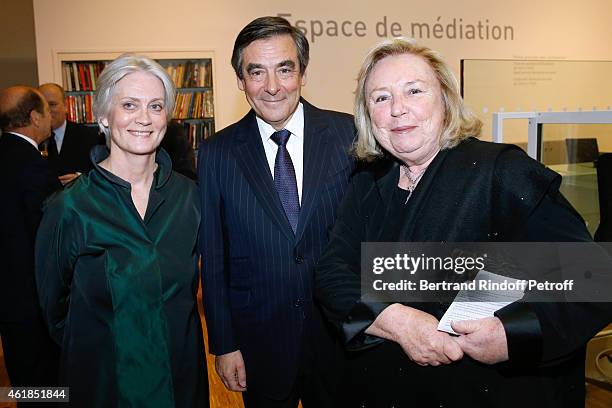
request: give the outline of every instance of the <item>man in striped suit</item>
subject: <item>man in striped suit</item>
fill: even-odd
[[[304,407],[334,407],[335,389],[343,354],[313,301],[313,269],[327,242],[327,232],[334,222],[337,208],[354,167],[349,151],[355,135],[352,117],[346,114],[318,109],[301,98],[301,88],[305,83],[309,52],[308,41],[302,33],[281,17],[262,17],[251,22],[240,32],[235,42],[232,60],[238,83],[252,109],[244,118],[219,132],[200,148],[198,168],[202,202],[202,224],[200,234],[200,248],[203,258],[203,296],[211,353],[216,355],[216,370],[229,390],[242,391],[246,407],[296,407],[301,398]]]

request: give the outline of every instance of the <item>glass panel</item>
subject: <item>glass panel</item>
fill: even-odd
[[[528,140],[528,119],[505,119],[503,122],[503,143],[512,144],[516,145],[526,152],[527,152]],[[485,129],[483,128],[482,140],[491,140],[491,135],[485,135]]]
[[[612,125],[588,124],[543,124],[542,129],[542,150],[541,161],[551,169],[561,174],[563,178],[561,188],[563,194],[584,219],[592,236],[599,225],[600,215],[596,163],[597,159],[601,153],[612,151]]]

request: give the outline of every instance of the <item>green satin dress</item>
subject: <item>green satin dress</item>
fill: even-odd
[[[130,184],[97,165],[108,156],[108,150],[101,146],[92,151],[93,170],[49,200],[37,237],[36,260],[37,285],[43,311],[52,336],[62,346],[61,373],[62,383],[70,387],[70,406],[79,407],[208,407],[208,391],[203,340],[196,298],[198,281],[196,244],[200,213],[196,186],[192,181],[172,171],[170,158],[161,148],[156,157],[157,167],[144,220],[140,217],[131,199]]]

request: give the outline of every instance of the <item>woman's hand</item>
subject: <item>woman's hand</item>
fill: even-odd
[[[460,334],[456,341],[459,345],[465,354],[478,361],[487,364],[493,364],[509,360],[507,342],[505,330],[502,323],[498,317],[490,317],[474,320],[452,322],[451,326],[456,333]]]
[[[397,342],[412,361],[421,365],[430,365],[437,366],[443,364],[448,364],[463,358],[463,351],[454,339],[448,334],[437,330],[438,320],[429,314],[410,307],[399,304],[394,304],[383,310],[371,326],[367,329],[365,333]]]

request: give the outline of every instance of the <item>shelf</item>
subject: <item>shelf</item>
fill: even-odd
[[[171,119],[178,122],[195,122],[208,121],[206,122],[214,121],[214,117],[206,117],[204,118],[195,118],[177,119]]]
[[[214,56],[213,52],[191,51],[138,51],[134,54],[146,55],[158,61],[167,72],[174,82],[185,86],[176,88],[177,94],[176,103],[173,113],[173,120],[183,125],[190,144],[196,151],[200,142],[214,133],[215,116],[214,101]],[[98,76],[108,62],[121,55],[123,51],[102,52],[94,51],[60,51],[55,54],[56,68],[56,82],[63,84],[66,92],[66,104],[68,111],[68,119],[89,126],[98,126],[93,120],[92,102]]]
[[[208,87],[204,87],[182,88],[176,88],[177,93],[184,92],[199,92],[213,89],[213,87],[207,86]],[[76,95],[92,94],[96,91],[69,91],[65,90],[65,94]]]
[[[176,88],[177,92],[200,92],[210,90],[214,89],[213,88],[209,86],[204,86],[206,87],[201,87],[181,88]]]

